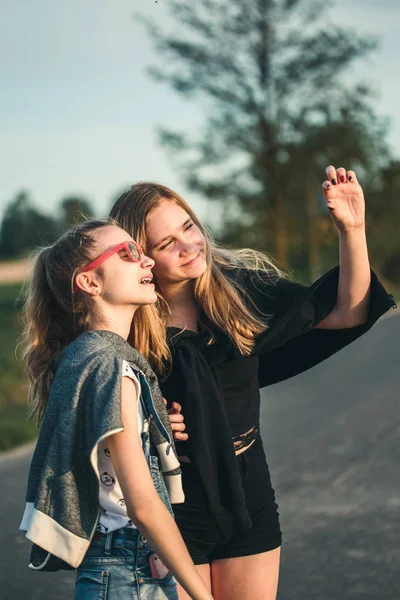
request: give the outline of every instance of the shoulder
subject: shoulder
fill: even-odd
[[[121,373],[122,377],[126,377],[133,381],[133,382],[138,393],[139,395],[141,390],[140,380],[138,376],[138,372],[133,369],[129,362],[124,359],[122,361],[122,369]]]
[[[77,377],[87,377],[93,374],[99,373],[106,374],[121,373],[123,368],[123,359],[114,347],[106,340],[97,335],[95,331],[89,331],[83,333],[71,343],[63,349],[56,361],[55,368],[58,377],[64,373],[72,373]]]
[[[224,268],[222,271],[224,275],[231,281],[239,286],[243,286],[246,290],[250,290],[253,288],[262,288],[267,289],[272,288],[276,285],[277,281],[284,278],[279,277],[275,272],[271,271],[251,268],[242,266],[244,267],[238,267]]]
[[[254,300],[264,296],[273,299],[280,290],[281,287],[288,281],[286,278],[278,276],[275,272],[266,270],[254,269],[243,267],[237,267],[224,270],[224,275],[241,291],[246,293]]]
[[[112,355],[116,353],[116,349],[105,339],[95,331],[86,331],[79,335],[76,339],[66,346],[62,352],[63,356],[68,356],[88,354],[93,355],[104,355],[108,353]]]
[[[249,309],[255,308],[265,316],[278,318],[284,315],[294,303],[301,302],[304,300],[308,292],[309,288],[285,276],[278,274],[271,270],[264,270],[247,268],[231,269],[226,272],[227,277],[231,279],[244,294],[244,301],[250,299]]]

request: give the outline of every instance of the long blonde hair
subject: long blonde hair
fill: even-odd
[[[249,249],[239,250],[229,250],[217,244],[210,233],[200,222],[190,207],[181,196],[169,188],[160,184],[147,182],[141,182],[134,185],[117,200],[109,213],[118,223],[125,230],[146,249],[146,226],[148,217],[160,204],[163,199],[172,201],[186,211],[205,237],[207,270],[195,281],[194,291],[195,299],[211,324],[227,332],[234,344],[243,355],[249,355],[254,345],[254,337],[267,328],[266,314],[258,316],[247,307],[237,285],[227,275],[227,270],[242,267],[249,269],[268,271],[272,279],[276,279],[284,275],[266,255]],[[154,305],[145,307],[147,315],[145,320],[145,310],[135,321],[132,327],[130,341],[139,351],[143,353],[160,376],[171,362],[171,355],[167,346],[159,343],[161,339],[166,339],[166,330],[169,311],[168,303],[158,287],[158,302]],[[214,342],[211,335],[210,343]]]
[[[116,224],[111,218],[99,220],[90,220],[68,231],[50,246],[39,249],[34,256],[34,266],[31,279],[26,285],[25,293],[26,299],[23,312],[24,326],[20,344],[23,359],[30,382],[28,400],[31,407],[30,417],[36,416],[39,424],[43,418],[53,376],[54,362],[61,350],[83,332],[89,329],[93,321],[97,316],[89,295],[82,291],[73,294],[73,284],[75,276],[92,258],[90,251],[96,242],[93,233],[97,229]],[[97,269],[101,277],[101,266]]]

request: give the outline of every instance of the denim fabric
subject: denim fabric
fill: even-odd
[[[97,531],[94,536],[83,561],[77,570],[77,575],[75,593],[75,600],[178,600],[176,583],[171,573],[166,571],[164,566],[160,577],[151,572],[151,564],[154,560],[159,561],[149,544],[137,529],[126,527],[107,534]],[[156,448],[152,445],[148,431],[141,433],[142,446],[151,474],[154,485],[159,495],[172,513],[172,509],[164,479],[160,471]],[[148,407],[141,396],[142,407],[146,418],[150,417]]]
[[[125,528],[109,534],[96,533],[89,549],[83,561],[77,570],[77,576],[75,592],[75,600],[178,600],[175,580],[170,572],[160,578],[153,578],[151,571],[151,562],[154,552],[138,530]]]
[[[157,449],[151,441],[149,431],[143,431],[141,435],[142,446],[150,471],[154,485],[159,495],[173,516],[173,514],[169,496],[163,475],[161,473]],[[145,418],[150,420],[154,417],[150,409],[151,403],[151,396],[150,391],[147,385],[145,385],[145,378],[140,372],[136,372],[136,374],[139,378],[142,392],[140,396],[140,400]]]

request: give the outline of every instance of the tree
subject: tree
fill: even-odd
[[[392,160],[381,172],[379,178],[368,192],[370,207],[367,223],[367,231],[371,256],[373,256],[374,264],[378,266],[383,276],[400,287],[400,238],[399,233],[400,211],[400,160]]]
[[[168,6],[174,25],[171,34],[142,18],[160,57],[160,65],[150,68],[151,75],[188,99],[196,99],[204,112],[204,125],[197,137],[190,133],[160,130],[160,141],[169,149],[175,151],[178,165],[189,187],[202,193],[212,201],[225,203],[226,213],[223,235],[226,242],[246,242],[263,250],[272,250],[279,262],[288,264],[290,250],[299,235],[299,221],[308,233],[308,254],[313,270],[317,269],[320,241],[317,233],[325,217],[318,203],[320,184],[327,164],[349,164],[376,171],[383,163],[387,153],[384,137],[384,124],[374,113],[371,93],[366,86],[356,82],[344,84],[345,75],[358,59],[364,58],[377,46],[374,40],[360,37],[331,21],[327,24],[323,3],[317,0],[206,0],[191,2],[186,0],[169,0]],[[380,166],[371,159],[379,157]]]
[[[16,196],[7,206],[0,229],[0,257],[5,258],[13,258],[25,256],[30,251],[34,248],[39,245],[50,243],[55,239],[59,232],[59,227],[57,223],[53,218],[42,213],[35,208],[30,201],[29,194],[25,191],[21,191]]]
[[[94,211],[89,201],[84,198],[76,196],[68,196],[60,202],[62,224],[68,227],[71,227],[85,221],[88,217],[92,217],[94,215]]]

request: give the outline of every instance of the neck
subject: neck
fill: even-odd
[[[173,308],[188,304],[189,303],[195,303],[194,290],[195,280],[187,280],[187,281],[162,285],[161,290],[163,294],[167,300],[170,308]]]
[[[118,309],[114,309],[110,308],[107,313],[93,323],[91,327],[92,330],[107,330],[117,334],[127,340],[131,329],[132,321],[134,314],[138,307],[136,306],[129,306],[123,307],[119,306]]]
[[[168,303],[170,310],[170,317],[167,324],[178,327],[187,328],[193,330],[197,330],[197,325],[200,309],[194,295],[194,279],[176,284],[172,284],[162,287],[162,291]]]

